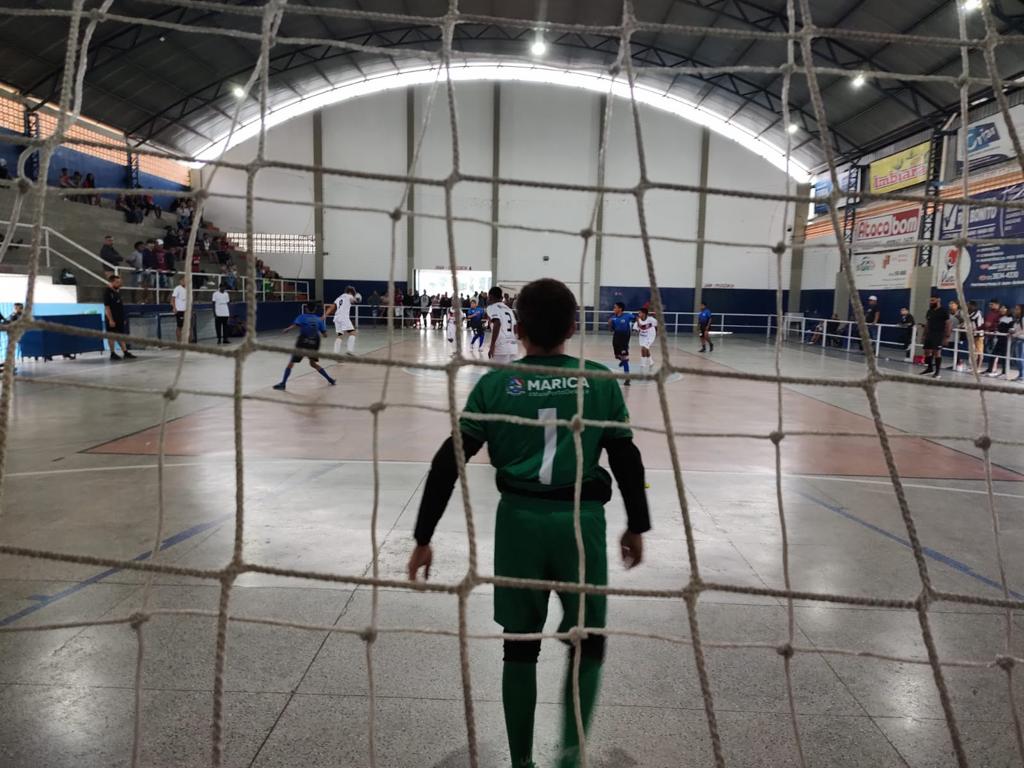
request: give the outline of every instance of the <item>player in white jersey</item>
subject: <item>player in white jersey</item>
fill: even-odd
[[[518,342],[515,311],[503,302],[503,293],[500,287],[492,287],[488,294],[488,303],[486,311],[491,332],[491,338],[488,357],[496,362],[505,363],[511,362],[518,357]]]
[[[651,350],[656,340],[658,323],[657,319],[650,315],[646,307],[639,310],[634,326],[637,331],[641,350],[641,367],[650,367],[654,364],[651,354]]]
[[[456,341],[456,335],[459,331],[460,318],[462,314],[461,310],[457,310],[454,305],[446,309],[446,334],[448,342],[454,344]],[[453,355],[457,353],[457,349],[452,352]]]
[[[325,311],[333,315],[338,338],[347,335],[347,354],[354,355],[355,351],[355,337],[357,332],[351,318],[352,306],[361,302],[361,297],[352,286],[347,286],[344,291],[334,302],[331,308],[325,307]]]

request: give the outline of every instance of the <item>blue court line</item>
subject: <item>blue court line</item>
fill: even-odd
[[[111,568],[74,584],[66,589],[52,595],[33,595],[26,598],[37,603],[0,619],[0,627],[9,625],[50,605],[72,595],[77,593],[91,585],[96,584],[124,570],[120,568]],[[232,512],[211,521],[194,526],[164,539],[158,547],[161,552],[204,532],[215,528],[234,516]],[[135,561],[144,561],[150,558],[152,551],[147,551],[131,559]]]
[[[840,506],[832,505],[820,499],[803,492],[797,491],[798,495],[826,509],[906,547],[912,549],[910,542],[906,539],[894,534],[855,515],[848,510]],[[1003,588],[1001,583],[975,571],[968,565],[952,557],[927,546],[921,545],[922,553],[927,557],[945,565],[984,584],[1001,592]],[[1008,589],[1009,595],[1013,598],[1019,600],[1024,599],[1024,594]]]

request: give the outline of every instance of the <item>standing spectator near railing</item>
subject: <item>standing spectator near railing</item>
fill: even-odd
[[[999,305],[999,316],[996,326],[995,342],[992,348],[992,355],[989,366],[985,373],[991,377],[1000,377],[1009,373],[1006,363],[1008,351],[1009,338],[1012,331],[1013,319],[1007,306]]]
[[[110,278],[109,285],[104,294],[104,302],[107,331],[111,333],[123,334],[127,333],[125,322],[125,312],[120,292],[122,282],[120,276],[114,275]],[[128,349],[124,341],[108,340],[111,360],[122,360],[121,356],[117,355],[115,345],[120,344],[121,349],[124,359],[131,359],[135,357]]]
[[[87,173],[81,185],[82,189],[90,189],[94,190],[96,188],[96,184],[94,176],[92,173]],[[101,204],[100,197],[94,194],[83,196],[82,201],[88,204],[97,206]]]
[[[230,317],[230,298],[222,281],[212,296],[212,301],[214,309],[216,335],[218,344],[228,344],[228,321]]]
[[[1011,350],[1011,358],[1016,365],[1019,374],[1016,380],[1019,383],[1024,383],[1024,304],[1017,304],[1014,308],[1012,317],[1011,340],[1012,345]]]
[[[985,314],[983,328],[986,334],[985,338],[984,349],[986,353],[991,353],[996,340],[995,335],[1000,315],[999,308],[1001,303],[996,299],[990,299],[988,303],[988,308]]]
[[[115,273],[116,267],[124,261],[114,246],[114,241],[112,235],[106,235],[103,240],[100,251],[100,258],[110,266],[104,266],[108,276]]]
[[[982,366],[985,348],[985,343],[984,318],[976,302],[972,300],[968,302],[967,313],[967,319],[970,327],[970,331],[973,337],[969,343],[971,351],[972,369],[976,369],[980,371]]]
[[[176,323],[176,340],[181,343],[185,317],[187,309],[188,297],[185,278],[183,275],[179,281],[179,285],[175,287],[172,293],[172,310],[174,311]]]
[[[367,302],[370,308],[370,313],[373,320],[373,324],[377,326],[380,309],[381,297],[378,291],[374,290],[370,295]]]
[[[144,241],[137,241],[134,245],[133,250],[125,262],[133,270],[133,279],[132,281],[133,287],[140,287],[142,280],[142,276],[145,265],[143,252],[144,248]]]
[[[900,309],[900,316],[898,322],[900,330],[902,347],[905,353],[905,358],[910,358],[911,352],[910,348],[913,337],[913,330],[915,321],[913,316],[905,306]]]

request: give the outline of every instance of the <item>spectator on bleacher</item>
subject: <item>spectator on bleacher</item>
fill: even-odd
[[[83,179],[81,173],[77,170],[72,173],[71,179],[71,187],[76,188],[81,188],[83,183]]]
[[[104,303],[107,328],[107,332],[123,334],[127,333],[125,322],[125,313],[122,299],[120,293],[121,279],[118,275],[114,275],[110,278],[109,285],[104,294]],[[123,359],[116,352],[116,345],[120,344],[124,359],[131,359],[135,357],[128,349],[124,341],[108,340],[111,361]]]
[[[139,205],[143,212],[144,216],[148,216],[152,211],[157,219],[162,218],[162,211],[159,206],[155,203],[154,198],[149,194],[138,195]]]
[[[228,274],[225,280],[229,290],[236,290],[238,283],[238,273],[237,268],[233,264],[229,268]]]
[[[201,254],[199,250],[194,248],[192,254],[191,260],[193,277],[192,280],[193,289],[202,288],[205,280],[205,279],[200,273],[202,272],[201,261]]]
[[[158,239],[153,247],[153,253],[155,265],[158,275],[158,283],[159,287],[164,288],[169,284],[169,277],[173,270],[173,266],[166,251]]]
[[[163,239],[165,247],[170,248],[175,248],[179,247],[183,244],[181,240],[178,236],[173,227],[167,226],[165,229],[165,234]]]
[[[87,173],[81,185],[83,189],[96,189],[96,184],[93,173]],[[99,195],[91,194],[83,197],[81,201],[91,205],[100,205],[101,203]]]
[[[6,158],[0,158],[0,180],[6,180],[11,178],[8,170]]]
[[[8,323],[13,323],[22,317],[24,313],[24,303],[17,302],[13,304],[14,310],[11,315],[7,320]]]
[[[67,168],[62,168],[59,175],[58,186],[63,189],[71,188],[73,186],[72,181]]]
[[[133,270],[133,287],[139,287],[141,283],[141,278],[144,268],[144,258],[143,253],[145,245],[143,241],[137,241],[134,245],[132,252],[126,260],[126,264]]]
[[[109,267],[105,267],[108,277],[116,271],[110,267],[115,268],[124,261],[114,246],[114,241],[112,235],[105,235],[100,251],[100,258],[106,262]]]
[[[177,211],[178,217],[178,226],[182,229],[187,229],[191,227],[192,219],[194,213],[189,200],[184,200],[179,206]]]

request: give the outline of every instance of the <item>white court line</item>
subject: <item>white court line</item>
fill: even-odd
[[[82,473],[156,469],[158,464],[145,464],[44,470],[8,473],[5,478],[12,479]],[[373,464],[372,460],[350,459],[282,458],[280,459],[255,459],[247,460],[248,464],[270,463],[274,464],[293,463],[356,464]],[[891,481],[862,478],[784,473],[783,478],[788,478],[891,486]],[[980,495],[988,495],[985,490],[969,489],[911,483],[903,483],[904,487],[925,490]],[[214,461],[164,463],[165,468],[209,467],[218,464],[234,466],[233,460],[220,462]],[[682,474],[737,475],[749,477],[751,473],[713,470],[684,470]],[[430,461],[381,461],[382,464],[415,466],[430,466]],[[1024,499],[1024,494],[996,492],[995,496],[1014,499]],[[670,469],[647,469],[647,474],[672,473]],[[765,477],[774,476],[766,473]]]

